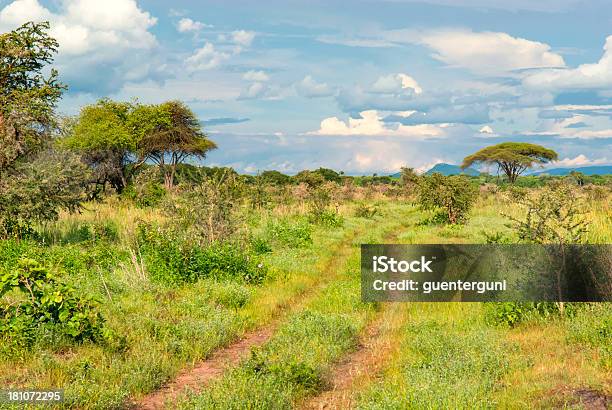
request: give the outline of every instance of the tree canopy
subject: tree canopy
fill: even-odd
[[[11,167],[22,158],[40,150],[49,139],[57,124],[54,112],[56,105],[65,87],[58,81],[58,73],[53,68],[47,76],[43,72],[44,68],[53,62],[53,57],[58,48],[58,42],[47,34],[49,23],[33,23],[29,22],[10,32],[0,34],[0,173]]]
[[[189,157],[204,159],[209,151],[216,148],[216,144],[210,140],[202,130],[200,123],[194,113],[183,103],[179,101],[170,101],[157,105],[139,105],[132,114],[132,120],[138,136],[138,152],[141,160],[150,160],[158,164],[164,173],[165,184],[168,189],[173,187],[177,164],[183,163]]]
[[[171,188],[174,184],[177,166],[190,157],[203,159],[210,150],[216,148],[215,144],[205,135],[195,114],[181,101],[170,101],[159,104],[148,104],[117,102],[108,99],[104,99],[83,108],[67,137],[62,141],[63,145],[82,154],[85,160],[96,172],[98,182],[103,184],[108,182],[120,192],[126,185],[131,173],[139,166],[148,161],[158,164],[164,175],[166,188]]]
[[[539,145],[535,144],[519,142],[507,142],[487,147],[465,158],[461,166],[464,169],[478,163],[489,164],[494,164],[498,166],[498,170],[502,170],[506,175],[510,183],[514,183],[519,175],[527,169],[537,165],[544,164],[558,159],[558,154],[554,151]]]
[[[68,135],[60,142],[63,146],[81,154],[83,159],[94,171],[95,182],[103,186],[107,182],[120,193],[127,184],[129,170],[128,166],[136,159],[135,152],[138,146],[138,136],[134,129],[132,118],[134,107],[132,103],[117,102],[107,99],[102,99],[96,103],[84,107],[77,118],[70,125],[69,129],[64,132]]]

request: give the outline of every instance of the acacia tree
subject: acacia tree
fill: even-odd
[[[507,142],[487,147],[465,158],[460,168],[464,169],[478,163],[489,164],[494,164],[505,173],[510,183],[514,183],[519,175],[523,173],[525,170],[534,166],[544,164],[558,159],[558,154],[554,151],[539,145],[529,143]]]
[[[53,55],[57,52],[58,42],[47,34],[49,23],[36,23],[28,22],[15,30],[0,35],[0,176],[22,159],[39,151],[50,139],[57,124],[54,112],[57,103],[65,87],[58,80],[58,73],[53,68],[46,77],[43,73],[43,68],[53,62]]]
[[[79,115],[65,132],[67,136],[61,141],[61,145],[79,153],[83,159],[93,170],[95,182],[99,185],[105,186],[107,182],[121,194],[127,183],[130,173],[134,170],[133,164],[136,158],[135,154],[138,144],[138,138],[134,130],[133,122],[131,118],[134,110],[133,104],[113,101],[109,99],[103,99],[94,104],[86,106],[82,109]]]
[[[140,161],[151,160],[159,166],[164,175],[165,188],[171,189],[174,185],[177,166],[189,158],[195,158],[204,159],[209,151],[216,148],[216,144],[208,138],[206,134],[202,131],[200,123],[194,113],[183,103],[179,101],[171,101],[156,105],[141,105],[136,107],[131,118],[133,128],[137,130],[138,150]]]
[[[78,159],[65,152],[59,152],[51,148],[52,140],[58,130],[58,124],[55,112],[56,105],[65,87],[58,80],[58,73],[52,69],[47,76],[44,69],[52,62],[58,47],[58,42],[47,34],[49,23],[27,23],[15,30],[0,35],[0,237],[25,234],[33,221],[42,222],[58,218],[58,209],[76,210],[85,198],[85,181],[87,170]]]

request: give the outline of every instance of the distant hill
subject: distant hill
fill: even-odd
[[[429,170],[425,172],[425,175],[430,175],[437,172],[447,176],[452,175],[465,174],[471,176],[477,176],[481,174],[477,169],[469,168],[463,170],[457,165],[448,164],[444,163],[440,163],[435,165]],[[391,175],[389,175],[393,178],[401,178],[401,172],[399,172]]]
[[[462,169],[457,165],[448,164],[444,163],[440,163],[435,165],[429,170],[424,174],[430,175],[434,173],[439,173],[445,175],[452,175],[465,174],[471,176],[477,176],[481,174],[478,170],[471,168]]]
[[[542,170],[535,172],[528,174],[530,175],[536,176],[545,174],[553,176],[562,176],[569,175],[573,171],[577,171],[582,173],[586,175],[603,175],[612,174],[612,165],[603,165],[601,166],[588,166],[584,167],[564,168],[557,168]]]

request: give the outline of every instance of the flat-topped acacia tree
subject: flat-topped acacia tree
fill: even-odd
[[[506,142],[497,145],[486,147],[475,153],[464,158],[461,168],[464,169],[476,164],[496,164],[506,175],[510,183],[514,183],[519,175],[527,169],[537,165],[541,165],[558,159],[558,154],[554,151],[539,145],[535,144],[519,142]]]

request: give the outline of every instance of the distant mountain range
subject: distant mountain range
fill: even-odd
[[[603,165],[601,166],[591,166],[567,168],[555,168],[536,171],[525,174],[528,175],[536,176],[544,174],[554,176],[564,176],[568,175],[573,171],[577,171],[582,173],[585,175],[605,175],[612,174],[612,165]],[[426,175],[430,175],[437,172],[446,175],[453,175],[464,174],[472,176],[477,176],[481,174],[478,170],[471,168],[467,168],[463,170],[457,165],[443,163],[439,163],[432,167],[432,168],[425,172]],[[398,173],[392,174],[391,177],[398,178],[402,175],[399,172]]]
[[[477,176],[481,174],[478,170],[471,168],[467,168],[463,171],[458,165],[454,165],[445,163],[438,163],[432,167],[432,168],[425,172],[425,175],[430,175],[434,173],[440,173],[447,176],[450,175],[456,175],[463,174],[471,176]],[[390,176],[396,178],[401,178],[401,172],[397,173],[393,174]]]
[[[477,176],[481,174],[478,170],[471,168],[461,169],[461,166],[444,163],[438,163],[425,173],[426,175],[430,175],[434,173],[439,173],[443,175],[456,175],[463,174],[471,176]]]
[[[563,168],[556,168],[541,170],[527,174],[536,176],[545,174],[555,176],[562,176],[569,175],[573,171],[581,172],[585,175],[603,175],[612,174],[612,165],[604,165],[600,166],[587,166],[583,167]]]

